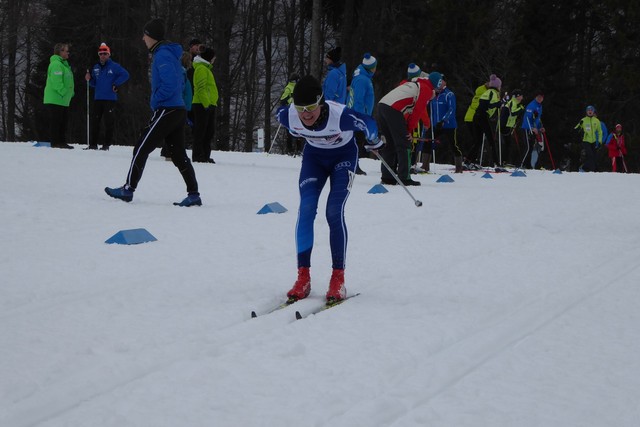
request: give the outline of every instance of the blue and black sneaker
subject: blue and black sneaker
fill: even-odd
[[[176,206],[185,207],[197,206],[201,206],[202,202],[199,193],[189,193],[187,197],[180,202],[176,202],[172,203]]]
[[[117,188],[113,188],[105,187],[105,193],[114,198],[120,199],[126,202],[131,202],[133,198],[133,191],[125,186]]]

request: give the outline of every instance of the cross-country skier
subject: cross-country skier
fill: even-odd
[[[293,94],[293,104],[279,108],[276,119],[295,137],[303,138],[308,142],[304,145],[299,181],[300,202],[296,230],[298,276],[293,288],[286,293],[290,302],[305,298],[309,295],[311,287],[310,274],[310,264],[314,238],[314,225],[320,193],[329,178],[330,188],[326,209],[326,216],[330,231],[330,244],[333,270],[326,296],[327,302],[339,301],[345,298],[344,273],[347,244],[347,232],[344,215],[345,206],[355,175],[358,157],[358,148],[354,135],[355,131],[363,131],[368,142],[365,148],[372,151],[379,148],[384,144],[378,137],[377,124],[371,116],[359,113],[333,101],[325,101],[320,83],[314,76],[305,76],[296,83]]]

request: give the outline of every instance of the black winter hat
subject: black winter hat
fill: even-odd
[[[304,106],[314,104],[321,100],[323,94],[320,82],[315,77],[308,75],[301,78],[296,84],[293,93],[293,102],[295,105]]]
[[[328,51],[326,55],[326,57],[330,59],[332,61],[338,63],[341,59],[341,48],[342,47],[338,46],[333,49]]]
[[[215,52],[212,48],[206,47],[202,53],[200,53],[200,57],[205,60],[210,62],[215,56]]]
[[[154,19],[147,22],[144,27],[144,34],[155,40],[159,41],[164,40],[165,34],[165,27],[163,19]]]
[[[191,47],[195,45],[201,45],[202,43],[199,39],[195,38],[192,38],[189,43],[189,47]]]

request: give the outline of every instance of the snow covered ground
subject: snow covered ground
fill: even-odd
[[[388,194],[367,194],[380,179],[379,162],[366,159],[361,165],[368,175],[357,177],[347,207],[349,246],[346,280],[348,292],[362,294],[340,306],[302,320],[294,321],[294,310],[309,311],[321,304],[331,272],[323,194],[316,225],[311,298],[280,311],[251,320],[249,312],[265,310],[282,300],[296,276],[294,236],[299,158],[252,153],[214,152],[215,165],[195,164],[204,205],[191,209],[171,205],[185,196],[184,184],[175,167],[153,152],[132,204],[108,198],[102,188],[122,185],[131,157],[131,147],[113,147],[110,152],[33,148],[31,143],[0,143],[0,169],[4,184],[0,201],[0,426],[200,427],[305,426],[571,427],[638,426],[640,422],[640,221],[640,175],[531,171],[525,178],[496,173],[488,180],[479,173],[451,174],[455,183],[435,183],[439,175],[420,175],[421,187],[410,189],[425,205],[418,208],[400,187],[388,187]],[[104,243],[117,231],[144,227],[159,240],[132,246]],[[256,215],[265,204],[277,201],[289,210],[283,214]],[[450,166],[438,165],[439,173],[449,173]]]

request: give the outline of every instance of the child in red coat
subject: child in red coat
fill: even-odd
[[[608,149],[609,158],[611,158],[612,172],[628,172],[624,158],[627,153],[624,137],[621,124],[616,124],[614,132],[610,134],[606,142]]]

